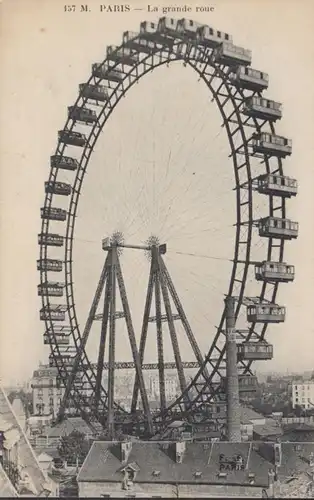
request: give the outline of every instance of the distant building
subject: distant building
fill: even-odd
[[[64,391],[64,388],[60,386],[57,377],[57,368],[44,365],[40,365],[38,369],[34,371],[31,384],[33,400],[33,411],[34,415],[49,415],[56,416],[60,407]]]
[[[294,409],[297,406],[301,406],[304,410],[314,409],[314,381],[309,381],[294,382],[292,385],[292,403]]]
[[[166,398],[168,401],[173,399],[176,397],[178,390],[178,385],[177,378],[168,376],[169,377],[165,377],[165,394]],[[151,395],[154,399],[154,397],[158,399],[160,396],[159,378],[155,377],[151,377],[150,380],[150,385],[149,387]]]

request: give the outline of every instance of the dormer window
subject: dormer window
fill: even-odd
[[[160,475],[160,471],[158,470],[154,470],[152,474],[154,477],[159,477]]]
[[[194,472],[194,476],[197,480],[197,478],[201,478],[202,476],[202,472],[200,471],[196,471]]]

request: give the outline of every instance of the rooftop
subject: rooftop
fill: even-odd
[[[123,468],[135,464],[138,471],[134,482],[145,482],[175,484],[173,483],[191,484],[195,483],[202,484],[252,485],[252,479],[248,474],[255,474],[255,485],[268,486],[268,474],[271,464],[256,452],[252,447],[252,443],[231,443],[227,442],[207,443],[200,442],[186,443],[181,463],[176,463],[176,442],[137,441],[133,443],[127,461],[121,462],[121,443],[100,441],[95,441],[81,469],[77,478],[79,482],[123,482]],[[236,457],[240,455],[243,467],[235,471]],[[221,466],[221,460],[233,462],[234,468]],[[226,472],[226,477],[219,477],[219,472]]]
[[[80,417],[70,417],[55,425],[47,429],[47,436],[50,438],[57,438],[65,436],[70,434],[74,431],[77,431],[87,435],[94,434],[94,430]],[[98,429],[101,430],[102,428]]]
[[[247,421],[251,422],[251,420],[256,420],[260,419],[261,420],[265,420],[265,416],[248,407],[243,406],[242,405],[240,410],[241,412],[241,422],[243,423],[247,423]]]

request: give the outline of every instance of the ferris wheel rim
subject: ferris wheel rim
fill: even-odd
[[[146,74],[160,66],[175,61],[182,61],[182,58],[178,57],[174,59],[164,61],[154,66],[146,71],[134,80],[120,96],[112,107],[108,114],[105,118],[96,135],[93,145],[91,147],[89,139],[94,131],[94,127],[92,128],[87,141],[87,146],[90,151],[85,166],[81,168],[83,169],[82,177],[77,194],[77,198],[75,202],[73,202],[73,194],[75,190],[72,191],[67,222],[65,258],[65,275],[70,277],[68,283],[66,277],[66,290],[69,285],[71,293],[66,292],[68,310],[69,314],[72,308],[74,316],[73,319],[76,324],[75,330],[78,335],[76,339],[74,335],[74,331],[72,331],[72,337],[74,340],[75,346],[78,346],[82,338],[80,333],[80,329],[77,320],[74,301],[73,283],[72,274],[73,274],[72,263],[73,238],[75,222],[76,212],[86,170],[95,145],[101,132],[108,120],[113,110],[126,92]],[[205,357],[203,367],[200,367],[199,371],[189,386],[186,390],[187,391],[194,386],[196,381],[199,377],[209,360],[210,352],[216,341],[216,336],[215,336],[206,358]],[[169,55],[171,55],[169,47],[163,46],[139,62],[136,68],[145,60],[165,51],[168,49]],[[59,140],[55,155],[61,152],[61,156],[63,156],[67,146],[60,141]],[[67,128],[72,119],[68,118],[67,122],[62,130],[73,130],[77,121],[73,119],[69,129]],[[46,194],[45,202],[44,206],[50,208],[52,203],[53,195]],[[81,161],[86,150],[86,146],[83,151],[73,186],[74,187],[78,178],[81,167]],[[56,168],[53,174],[53,167],[50,172],[49,181],[57,179],[58,171]],[[175,406],[182,400],[183,394],[181,394],[179,398],[173,403],[168,406],[166,411],[168,411]],[[80,93],[73,107],[77,107],[81,98],[83,99],[83,105],[89,100],[86,98],[82,98]],[[107,105],[107,101],[103,106],[96,123],[99,124],[100,118],[105,114],[104,111]],[[48,271],[41,272],[41,282],[43,282],[43,276],[45,281],[48,281]],[[50,322],[51,331],[55,336],[52,319],[50,318],[46,325],[48,330],[48,325]],[[41,256],[47,257],[47,246],[44,248],[41,247]],[[232,275],[235,276],[236,267],[238,263],[234,260]],[[269,240],[268,247],[268,255],[272,254],[271,253],[272,242]],[[267,283],[263,283],[261,294],[263,298]],[[232,290],[234,282],[234,277],[230,280],[229,291]],[[74,207],[72,218],[72,226],[70,223],[70,218],[71,206]],[[85,85],[87,85],[95,79],[93,73]],[[49,296],[45,302],[45,298],[43,298],[43,304],[50,305]],[[93,370],[86,354],[84,351],[84,359],[86,359],[90,366],[91,371]],[[249,220],[250,234],[252,231],[252,216]],[[283,258],[284,240],[282,240],[281,260]],[[274,297],[276,296],[277,290],[279,285],[277,283],[274,288]],[[122,83],[134,69],[134,66],[128,74],[124,71],[125,77]],[[190,60],[187,60],[188,64],[195,70],[197,71],[196,67],[193,67]],[[67,250],[68,246],[70,259],[66,260]],[[112,93],[108,102],[110,102],[112,96],[116,91],[119,85]],[[46,233],[48,233],[49,227],[49,221],[46,225]],[[249,173],[250,171],[250,163],[249,158],[247,162]],[[54,348],[52,344],[50,344],[51,350],[54,356]],[[246,271],[247,272],[250,262],[246,262]],[[106,58],[99,66],[104,64],[109,60]],[[242,297],[244,292],[246,279],[245,277],[242,295]],[[219,334],[221,333],[221,327],[219,327],[216,335]],[[126,46],[123,44],[116,49],[118,50]],[[73,301],[71,305],[69,297],[73,296]],[[203,73],[202,78],[207,85],[207,83]],[[274,128],[273,123],[269,122],[270,127]],[[42,226],[42,232],[44,232],[44,220]],[[237,235],[240,231],[238,225],[237,227]],[[267,324],[265,324],[264,333],[266,332]],[[111,66],[113,70],[118,64]],[[237,248],[235,239],[235,254]],[[54,345],[59,349],[57,342]],[[223,321],[223,315],[222,313],[221,324]],[[237,197],[237,208],[239,201]],[[249,370],[251,363],[250,363],[247,369]],[[280,168],[282,172],[282,167],[280,164]],[[272,213],[272,209],[270,205],[271,214]],[[240,92],[238,88],[236,92]],[[63,361],[59,364],[63,365]],[[120,406],[119,409],[124,410]],[[65,369],[66,373],[69,370]],[[253,330],[254,326],[250,328]],[[100,83],[101,79],[97,82]],[[67,265],[68,267],[68,274],[67,271]],[[64,370],[65,366],[62,367]]]

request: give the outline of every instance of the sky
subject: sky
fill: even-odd
[[[118,230],[123,232],[126,242],[142,244],[152,233],[168,245],[165,261],[203,354],[208,350],[223,307],[223,297],[228,285],[233,247],[235,212],[234,184],[227,141],[218,111],[192,70],[175,63],[148,75],[134,87],[116,109],[101,135],[90,163],[79,204],[74,245],[73,271],[77,313],[82,328],[96,288],[104,258],[100,240]],[[44,326],[39,319],[40,300],[36,293],[39,280],[36,264],[39,253],[37,236],[40,231],[40,209],[44,201],[44,185],[49,173],[49,159],[57,145],[57,131],[63,128],[68,107],[76,100],[79,84],[89,79],[92,63],[104,60],[106,46],[120,43],[124,30],[137,31],[142,20],[158,20],[166,3],[158,2],[158,12],[149,12],[145,2],[132,2],[130,12],[117,13],[101,12],[99,2],[89,1],[90,12],[69,12],[64,12],[64,3],[57,0],[5,0],[1,5],[1,67],[4,76],[1,80],[0,195],[1,206],[0,287],[0,377],[5,385],[29,378],[40,360],[47,361],[48,348],[43,345]],[[288,216],[299,223],[299,238],[286,245],[285,261],[296,266],[295,283],[281,286],[277,301],[288,309],[285,324],[270,326],[267,338],[274,346],[274,360],[257,366],[259,370],[304,370],[314,368],[314,331],[311,317],[314,273],[313,189],[314,183],[313,135],[314,5],[311,0],[243,1],[220,0],[211,2],[190,2],[190,18],[232,34],[236,44],[253,50],[253,66],[270,74],[270,84],[266,96],[283,103],[283,118],[278,125],[278,134],[293,138],[293,155],[284,162],[285,174],[298,179],[299,191],[297,198],[288,201]],[[148,279],[149,262],[141,252],[124,250],[121,259],[135,330],[139,333]],[[117,358],[131,360],[125,328],[118,326]],[[99,333],[95,325],[87,349],[92,360],[96,358]],[[156,342],[153,332],[149,336],[146,361],[156,360]],[[254,257],[261,260],[265,254],[265,243],[254,235]],[[254,208],[257,218],[266,214],[266,199],[257,195]],[[191,350],[180,332],[182,358],[192,360]],[[195,7],[213,6],[214,11],[201,14]],[[166,357],[173,359],[169,338],[165,343]],[[250,275],[248,289],[254,295],[256,284]],[[57,224],[54,229],[61,234],[65,228]],[[70,181],[71,174],[64,174],[63,181]],[[184,17],[177,12],[173,17]]]

